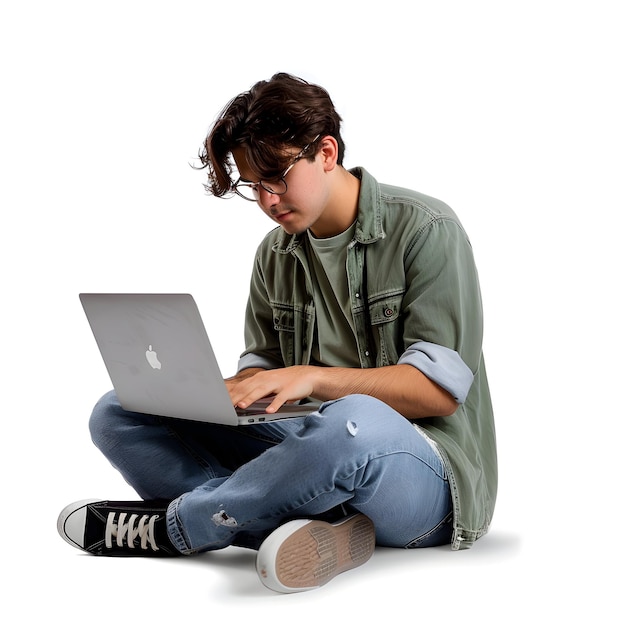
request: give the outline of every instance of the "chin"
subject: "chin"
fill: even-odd
[[[286,234],[291,235],[300,235],[307,231],[307,228],[290,228],[282,226],[281,227]]]

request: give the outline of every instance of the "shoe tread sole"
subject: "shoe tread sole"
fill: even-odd
[[[289,589],[307,589],[322,586],[337,575],[365,563],[372,555],[375,545],[374,527],[371,521],[363,515],[357,515],[335,525],[320,521],[312,521],[296,531],[283,542],[277,552],[275,566],[276,578],[280,584]]]

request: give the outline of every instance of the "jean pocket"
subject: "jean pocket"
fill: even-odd
[[[451,512],[446,517],[439,522],[435,527],[408,543],[405,547],[409,549],[431,547],[443,545],[451,543],[452,537],[452,525],[453,516]]]

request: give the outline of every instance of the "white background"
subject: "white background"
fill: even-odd
[[[60,619],[67,624],[131,623],[143,619],[152,623],[320,623],[342,610],[349,621],[490,624],[515,623],[618,623],[621,618],[623,475],[624,265],[622,221],[625,165],[624,24],[619,1],[461,2],[266,2],[28,0],[3,4],[0,13],[0,182],[1,234],[2,528],[3,612],[16,624]],[[191,168],[210,123],[230,98],[277,71],[289,71],[327,87],[345,121],[346,166],[363,165],[380,181],[412,187],[451,204],[471,236],[482,281],[486,324],[485,349],[498,425],[501,486],[492,532],[468,552],[378,550],[367,565],[312,593],[281,597],[264,589],[255,577],[253,552],[235,549],[177,561],[98,559],[74,551],[56,535],[56,516],[66,503],[86,497],[131,498],[135,495],[90,443],[86,425],[91,406],[110,384],[78,301],[78,291],[189,291],[197,298],[225,375],[233,373],[242,344],[243,312],[253,249],[271,224],[252,203],[213,199],[203,193],[204,174]]]

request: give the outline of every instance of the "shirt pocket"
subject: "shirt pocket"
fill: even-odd
[[[397,293],[383,296],[369,302],[369,313],[371,328],[377,351],[376,367],[395,364],[399,357],[398,349],[402,350],[403,325],[401,316],[403,293]]]
[[[294,307],[290,305],[276,304],[272,304],[273,327],[278,336],[281,353],[285,365],[289,366],[294,364],[295,328],[295,316]]]

